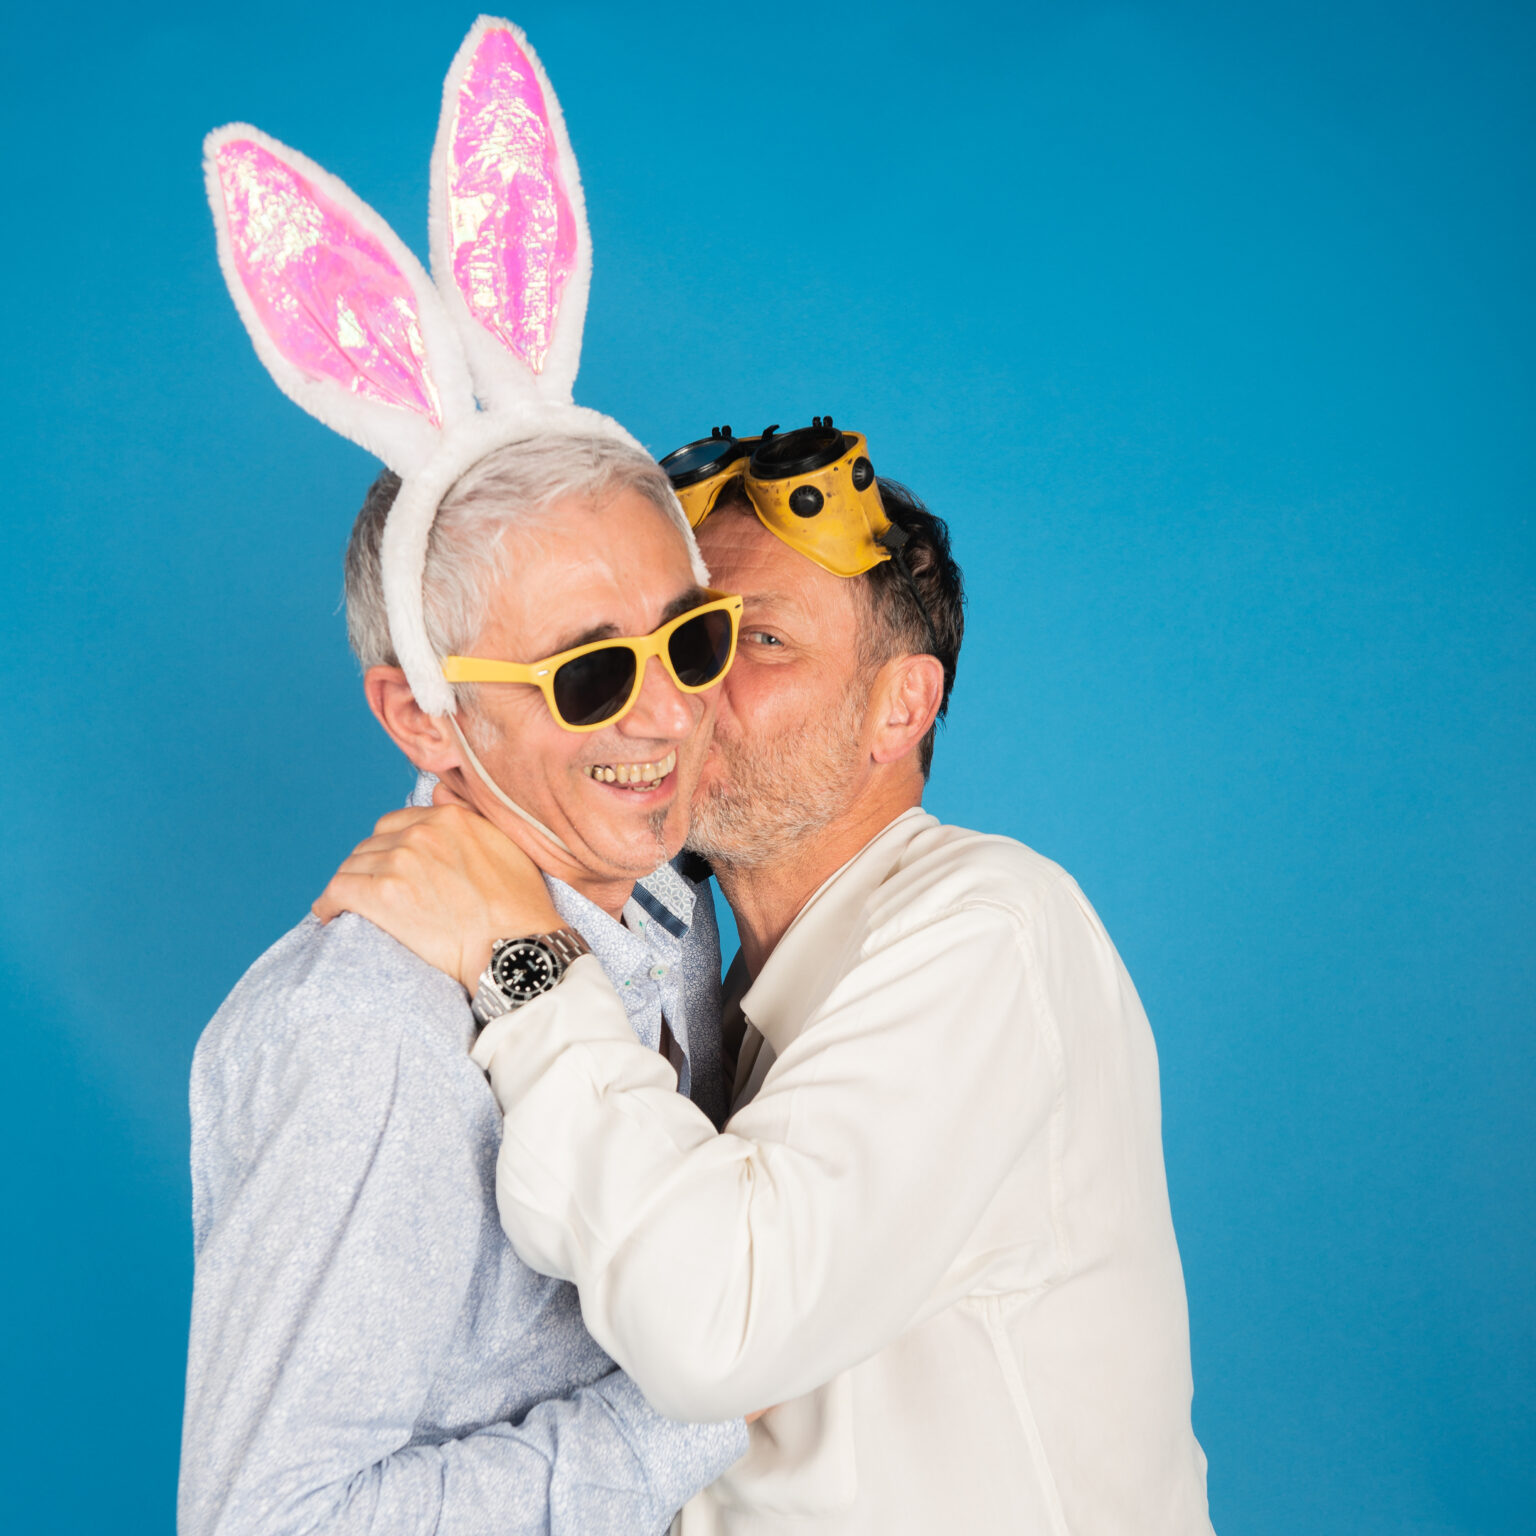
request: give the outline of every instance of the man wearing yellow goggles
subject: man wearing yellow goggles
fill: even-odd
[[[909,591],[934,657],[944,654],[927,602],[917,587],[904,552],[911,534],[889,517],[863,434],[838,431],[831,415],[813,417],[812,425],[780,435],[776,424],[754,438],[736,439],[729,425],[714,428],[710,437],[686,444],[661,460],[690,525],[697,530],[719,506],[743,497],[765,528],[782,542],[834,576],[847,579],[863,575],[889,562]],[[946,694],[953,681],[952,666],[946,673]]]
[[[719,691],[712,750],[693,800],[689,845],[710,859],[743,941],[727,982],[727,1029],[737,1042],[733,1114],[722,1134],[676,1094],[665,1062],[636,1046],[613,988],[584,961],[536,1004],[490,1024],[472,1049],[506,1113],[497,1184],[502,1224],[518,1253],[537,1269],[576,1281],[591,1331],[665,1413],[702,1419],[763,1409],[748,1456],[681,1512],[682,1536],[918,1536],[1066,1530],[1209,1536],[1202,1453],[1192,1434],[1186,1299],[1164,1181],[1156,1059],[1146,1015],[1103,927],[1066,873],[1015,841],[944,825],[921,807],[934,724],[946,704],[962,631],[960,582],[942,523],[897,486],[874,480],[863,440],[819,420],[807,431],[740,442],[724,429],[664,460],[717,586],[741,595],[741,644]],[[421,954],[483,954],[534,881],[492,829],[462,827],[463,844],[432,855],[431,901],[395,902],[383,883],[363,897],[366,914]],[[458,868],[480,858],[498,869],[495,883],[465,880]]]

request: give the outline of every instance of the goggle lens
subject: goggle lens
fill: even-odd
[[[829,427],[815,426],[793,430],[781,436],[764,437],[752,453],[750,466],[752,474],[765,479],[782,479],[810,473],[836,462],[847,450],[847,443],[842,432]]]
[[[694,616],[674,631],[668,641],[668,655],[678,681],[686,688],[702,689],[721,676],[730,658],[733,628],[732,615],[719,609]]]
[[[627,646],[612,646],[590,652],[565,663],[557,669],[552,680],[553,697],[560,716],[569,726],[591,726],[600,724],[620,712],[629,699],[636,677],[636,656]]]
[[[728,436],[699,440],[675,451],[661,461],[661,467],[668,475],[674,487],[684,487],[709,477],[730,462],[744,455],[744,446]]]

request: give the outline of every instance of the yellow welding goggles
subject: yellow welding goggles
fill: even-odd
[[[839,432],[829,417],[814,417],[812,426],[780,434],[776,425],[755,438],[736,439],[729,426],[715,428],[710,437],[690,443],[660,460],[692,527],[697,527],[713,511],[727,488],[739,482],[762,523],[783,541],[838,577],[854,577],[891,558],[892,550],[906,541],[885,512],[863,434]]]

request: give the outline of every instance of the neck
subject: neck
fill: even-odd
[[[616,920],[620,920],[624,908],[633,893],[635,882],[631,880],[601,880],[585,874],[568,876],[557,872],[554,877],[560,879]]]
[[[599,876],[582,865],[534,818],[512,805],[487,776],[478,776],[459,767],[445,770],[440,777],[454,797],[467,803],[528,855],[541,874],[557,879],[618,920],[636,885],[633,878]],[[486,792],[487,788],[496,793],[496,799]]]
[[[771,859],[752,864],[715,863],[715,876],[735,918],[748,975],[754,979],[799,912],[825,881],[858,853],[901,813],[922,804],[922,778],[915,776],[902,780],[885,793],[859,793],[845,813],[832,822],[776,852]]]

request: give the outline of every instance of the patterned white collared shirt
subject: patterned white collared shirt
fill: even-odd
[[[729,1086],[721,1056],[718,1025],[721,1006],[718,929],[708,882],[694,883],[671,865],[663,865],[637,884],[619,922],[562,881],[545,877],[556,911],[585,938],[622,1001],[635,1036],[650,1050],[661,1050],[664,1020],[678,1048],[679,1091],[703,1108],[718,1127],[724,1123]]]

